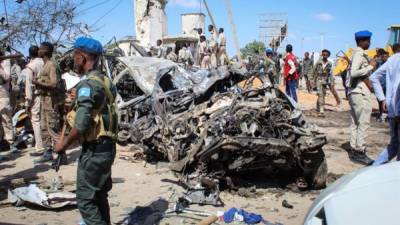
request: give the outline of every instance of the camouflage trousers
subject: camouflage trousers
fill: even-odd
[[[61,116],[60,112],[59,107],[55,101],[51,97],[47,96],[41,96],[40,113],[40,120],[41,118],[40,124],[42,136],[43,148],[50,149],[54,147],[56,141],[55,136],[57,134],[61,131]]]
[[[320,77],[322,78],[317,78],[316,82],[317,92],[318,99],[317,100],[317,110],[318,112],[322,112],[324,111],[325,99],[327,91],[327,82],[325,77]]]

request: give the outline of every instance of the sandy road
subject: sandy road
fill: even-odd
[[[162,163],[156,165],[146,164],[142,162],[132,163],[117,157],[113,170],[113,177],[116,181],[109,196],[113,223],[120,222],[139,205],[133,215],[136,219],[136,224],[196,224],[199,218],[188,214],[181,217],[175,217],[165,218],[158,223],[153,222],[164,211],[173,205],[171,201],[183,190],[171,181],[178,180],[168,169],[166,165]],[[271,188],[265,188],[257,187],[251,197],[244,197],[232,193],[224,192],[220,195],[225,203],[225,207],[219,208],[204,206],[193,206],[193,209],[206,210],[214,212],[228,209],[232,207],[242,208],[248,211],[261,214],[266,219],[273,222],[280,222],[286,225],[296,225],[301,224],[308,209],[312,202],[318,195],[318,191],[305,192],[301,193],[291,189]],[[300,96],[301,108],[305,110],[305,114],[309,121],[318,125],[322,131],[326,133],[328,138],[328,143],[324,148],[326,155],[331,179],[350,172],[361,167],[349,161],[345,149],[348,142],[349,134],[350,117],[347,101],[343,105],[342,110],[338,111],[334,106],[334,98],[330,95],[327,100],[327,110],[325,118],[317,117],[315,111],[311,109],[315,106],[316,96],[301,92]],[[74,190],[76,167],[76,159],[80,153],[76,150],[69,152],[69,165],[62,167],[57,175],[48,165],[34,166],[28,150],[24,150],[20,155],[11,157],[8,161],[0,163],[0,201],[5,199],[10,182],[28,183],[34,181],[41,183],[46,183],[56,176],[61,175],[65,183],[65,190]],[[0,224],[39,224],[58,225],[77,224],[80,217],[78,210],[72,207],[56,211],[50,211],[31,206],[19,212],[16,207],[9,205],[0,205]],[[368,132],[370,137],[369,142],[370,155],[375,157],[387,143],[389,139],[388,130],[386,124],[378,124],[373,117],[371,127]],[[295,207],[291,209],[282,207],[282,200],[286,200]],[[125,148],[119,146],[118,151],[122,154]],[[260,177],[260,181],[266,178]],[[343,91],[339,90],[342,96]]]

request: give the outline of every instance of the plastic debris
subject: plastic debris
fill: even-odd
[[[32,184],[27,187],[22,187],[11,190],[8,191],[8,201],[13,204],[14,204],[18,207],[22,205],[26,202],[44,207],[50,209],[61,208],[68,205],[76,205],[76,196],[74,193],[66,192],[46,193],[38,188],[36,184]]]

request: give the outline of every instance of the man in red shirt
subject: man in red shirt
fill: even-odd
[[[290,44],[286,46],[286,50],[287,54],[284,60],[284,68],[283,72],[285,81],[286,89],[286,94],[292,98],[293,100],[297,102],[297,81],[299,77],[296,66],[297,62],[297,60],[296,56],[292,53],[293,49],[292,44],[291,46]]]

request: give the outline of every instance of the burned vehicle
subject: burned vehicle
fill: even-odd
[[[266,174],[284,171],[304,180],[308,185],[317,188],[324,187],[327,177],[327,166],[322,148],[326,141],[326,136],[318,132],[316,128],[306,122],[304,117],[293,101],[264,78],[263,85],[257,88],[244,87],[243,81],[249,80],[249,74],[237,67],[221,67],[217,70],[207,70],[187,71],[171,61],[153,58],[125,57],[119,59],[120,71],[114,80],[120,95],[118,105],[120,112],[120,126],[119,141],[123,143],[132,142],[142,147],[147,156],[153,158],[163,158],[169,160],[171,169],[181,174],[181,180],[191,191],[193,202],[217,204],[218,199],[217,194],[220,188],[237,189],[237,178],[244,175],[257,173]]]

